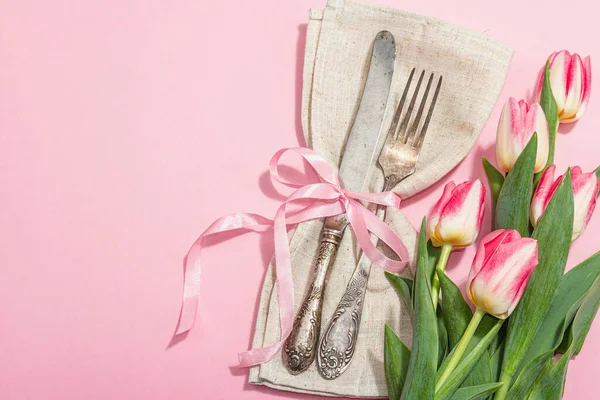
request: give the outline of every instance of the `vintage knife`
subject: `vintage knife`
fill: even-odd
[[[383,31],[378,33],[374,41],[367,78],[360,101],[359,107],[346,143],[339,171],[344,187],[351,191],[361,191],[366,180],[368,171],[374,157],[392,80],[396,49],[395,40],[390,32]],[[336,252],[345,229],[348,224],[345,214],[326,218],[324,225],[312,282],[296,317],[293,329],[284,346],[283,356],[284,364],[291,374],[298,374],[306,370],[315,358],[320,330],[323,293],[327,282],[328,272],[335,259]]]

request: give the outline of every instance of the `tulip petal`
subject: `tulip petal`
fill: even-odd
[[[573,241],[581,236],[590,220],[595,209],[598,190],[598,179],[594,172],[583,174],[580,172],[577,174],[573,173],[573,183],[574,205],[574,222],[572,240]]]
[[[541,97],[541,93],[543,88],[544,76],[545,66],[541,71],[536,88],[535,101],[539,103],[540,103]],[[548,59],[550,63],[549,67],[551,68],[555,58],[558,53],[557,52],[553,52],[548,58]]]
[[[562,120],[571,118],[575,116],[580,106],[582,94],[582,89],[584,77],[583,76],[583,65],[580,56],[577,54],[572,54],[571,61],[567,75],[566,98],[563,111],[559,116]]]
[[[501,229],[492,232],[484,237],[481,242],[477,250],[468,276],[467,283],[467,288],[470,287],[473,280],[477,275],[483,266],[486,259],[486,244],[493,241],[497,238],[502,236],[506,231]]]
[[[536,252],[535,263],[531,269],[522,271],[522,275],[517,279],[515,283],[518,287],[513,300],[509,307],[507,312],[506,317],[510,316],[518,304],[522,297],[525,290],[530,277],[538,263],[537,252],[537,247]],[[519,285],[519,280],[521,281],[520,286]]]
[[[442,246],[442,239],[436,236],[436,228],[439,223],[443,211],[450,200],[457,185],[452,181],[445,185],[442,196],[435,205],[432,211],[428,220],[428,232],[433,244],[437,247]]]
[[[544,211],[548,203],[555,182],[554,178],[556,167],[555,165],[550,165],[544,172],[541,177],[532,201],[530,211],[530,219],[532,226],[536,226]]]
[[[456,187],[450,200],[446,205],[443,211],[443,216],[439,222],[435,230],[435,237],[443,239],[444,244],[449,244],[455,247],[464,247],[473,243],[478,235],[482,220],[485,189],[480,180],[463,182]]]
[[[511,306],[516,305],[522,294],[521,287],[526,282],[537,263],[537,243],[534,239],[526,238],[519,239],[499,245],[495,250],[493,256],[488,260],[471,285],[471,292],[477,306],[484,309],[489,313],[499,318],[506,318],[512,311]]]
[[[527,139],[523,144],[524,147],[535,131],[538,135],[538,143],[535,167],[534,172],[537,173],[543,170],[548,160],[549,150],[549,133],[547,120],[543,110],[539,104],[534,103],[527,114],[525,120],[525,128],[526,132],[531,132]]]
[[[583,116],[587,108],[589,102],[591,90],[592,81],[591,70],[591,61],[589,56],[583,60],[583,72],[584,74],[582,84],[581,98],[579,107],[576,113],[573,117],[562,120],[561,122],[565,123],[569,123],[573,122],[577,120]]]
[[[472,281],[480,271],[483,265],[488,262],[500,245],[505,242],[509,242],[521,238],[520,234],[515,230],[508,230],[498,229],[485,236],[482,240],[478,248],[469,273],[467,283],[467,287],[470,287]]]
[[[526,103],[522,100],[518,102],[514,98],[510,97],[508,103],[510,108],[511,114],[511,131],[513,134],[519,141],[522,144],[527,141],[525,137],[524,131],[525,125],[525,116],[527,112]]]
[[[550,73],[551,88],[558,106],[559,114],[564,110],[567,94],[566,90],[567,86],[569,68],[571,61],[571,56],[569,52],[564,49],[556,54],[551,66]]]
[[[512,168],[522,149],[523,148],[515,148],[515,141],[513,138],[513,114],[512,109],[514,111],[516,100],[511,97],[503,107],[497,131],[496,144],[496,156],[499,169],[504,172],[509,172]]]
[[[524,149],[531,139],[534,133],[538,132],[538,143],[536,160],[535,165],[535,173],[541,171],[546,165],[548,158],[550,142],[548,124],[542,107],[537,103],[533,103],[531,106],[523,100],[517,101],[511,96],[503,108],[497,131],[496,148],[496,154],[500,170],[505,172],[509,172]]]

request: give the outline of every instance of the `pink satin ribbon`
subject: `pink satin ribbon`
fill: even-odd
[[[279,315],[281,330],[280,341],[270,346],[251,350],[239,354],[239,367],[246,367],[260,364],[271,360],[277,353],[292,330],[294,311],[294,293],[291,260],[286,226],[309,220],[346,213],[351,227],[363,252],[373,263],[386,270],[393,272],[401,271],[408,263],[408,252],[398,235],[385,223],[361,204],[358,200],[399,208],[400,197],[393,192],[373,193],[361,193],[344,190],[341,181],[334,168],[322,157],[310,149],[299,147],[279,150],[272,158],[269,166],[271,179],[296,189],[279,208],[273,220],[256,214],[242,213],[221,217],[208,227],[192,245],[185,260],[185,268],[183,302],[176,334],[181,334],[193,328],[195,324],[200,292],[201,254],[204,239],[216,234],[238,230],[261,232],[274,228],[275,262],[276,282],[278,289]],[[309,163],[319,176],[320,182],[303,185],[281,179],[278,172],[279,160],[288,150],[300,155]],[[371,241],[369,231],[389,246],[403,261],[395,261],[382,254]],[[311,204],[289,214],[287,206],[300,200],[314,200]]]

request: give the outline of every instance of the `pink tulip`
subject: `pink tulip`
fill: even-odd
[[[576,166],[571,169],[573,194],[574,198],[574,219],[572,241],[576,240],[584,231],[592,215],[595,208],[599,185],[597,175],[593,172],[583,174],[580,167]],[[531,204],[530,217],[532,225],[536,226],[549,203],[563,177],[562,175],[555,180],[555,167],[553,164],[545,171],[540,180]]]
[[[531,238],[522,238],[517,230],[497,230],[483,238],[475,257],[468,277],[467,288],[468,297],[475,306],[500,319],[507,319],[517,305],[522,296],[530,276],[538,262],[538,245],[536,240]]]
[[[509,172],[535,132],[537,132],[538,140],[537,155],[535,165],[535,172],[541,171],[545,166],[548,159],[549,149],[549,134],[547,122],[544,112],[539,104],[535,103],[530,106],[523,100],[517,101],[511,97],[505,105],[501,115],[497,131],[496,155],[500,170],[505,172]]]
[[[457,186],[453,182],[449,182],[445,187],[441,198],[434,207],[429,219],[428,231],[430,238],[435,246],[449,245],[453,247],[465,247],[471,245],[477,238],[481,225],[484,213],[484,204],[485,188],[479,180],[463,182]]]
[[[585,113],[590,97],[592,76],[591,75],[591,61],[589,56],[582,61],[580,56],[575,53],[571,54],[566,50],[552,53],[550,57],[550,80],[552,91],[558,107],[559,119],[561,123],[568,123],[576,121]],[[543,79],[543,75],[538,86],[538,99],[541,94]]]

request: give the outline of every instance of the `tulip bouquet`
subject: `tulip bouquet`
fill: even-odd
[[[465,291],[474,311],[465,300],[459,288],[445,273],[446,264],[453,251],[473,244],[478,237],[484,212],[486,188],[479,180],[458,184],[448,183],[427,221],[423,221],[418,242],[418,261],[414,281],[391,274],[386,275],[405,303],[413,323],[414,332],[411,351],[389,326],[385,331],[385,368],[389,397],[393,400],[461,400],[474,399],[549,400],[562,398],[569,360],[580,351],[600,303],[600,252],[564,274],[571,243],[583,233],[593,213],[598,195],[598,171],[584,173],[580,167],[573,167],[557,178],[554,162],[555,139],[559,124],[574,122],[584,114],[590,96],[591,66],[589,57],[582,61],[577,54],[562,51],[551,55],[547,63],[538,88],[538,100],[532,104],[510,98],[504,107],[498,127],[496,148],[498,169],[484,158],[483,163],[494,205],[493,230],[481,240],[470,270]]]

